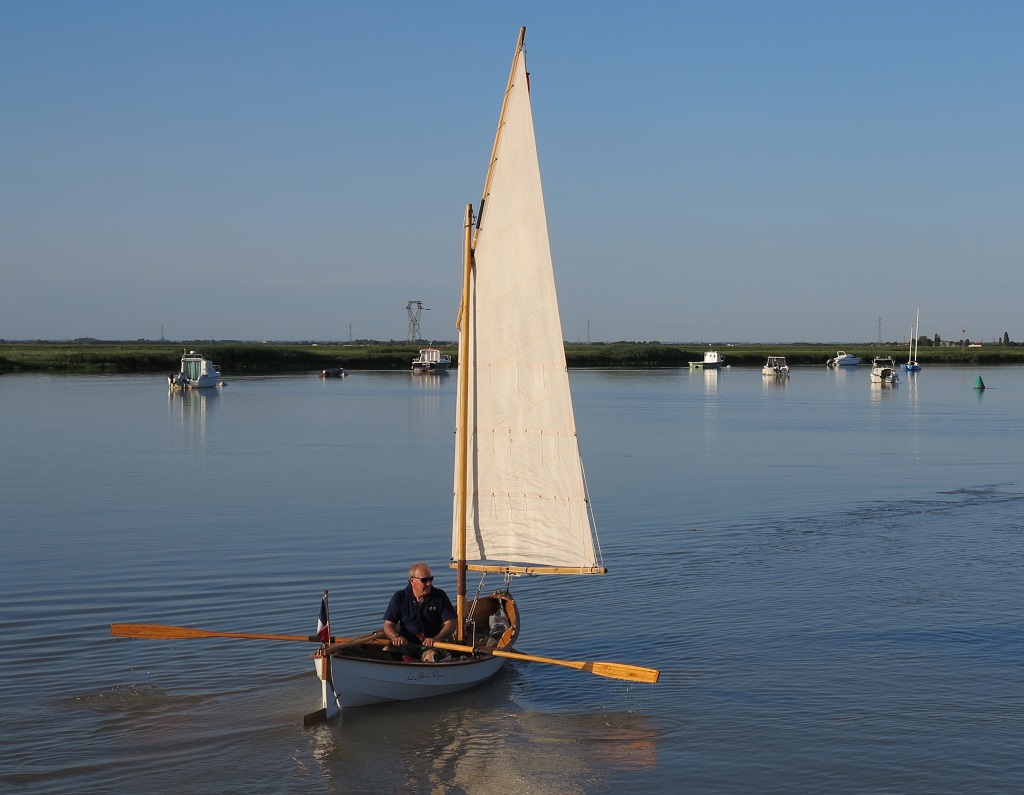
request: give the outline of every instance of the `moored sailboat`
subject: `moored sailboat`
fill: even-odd
[[[909,354],[907,363],[901,365],[902,369],[909,372],[916,372],[921,370],[921,367],[917,360],[917,351],[919,342],[920,326],[919,328],[920,312],[920,307],[918,306],[915,324],[911,331],[911,339],[909,349]]]

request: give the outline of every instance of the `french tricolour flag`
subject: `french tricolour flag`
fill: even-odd
[[[329,621],[328,605],[327,598],[327,594],[325,591],[321,604],[317,625],[317,638],[323,643],[328,643],[331,637]]]

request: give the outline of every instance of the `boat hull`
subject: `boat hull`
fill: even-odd
[[[396,662],[369,661],[335,656],[330,658],[333,695],[337,696],[335,707],[352,707],[433,697],[469,689],[493,677],[507,660],[499,657],[487,657],[438,663]]]
[[[414,372],[439,372],[448,370],[450,362],[445,361],[432,363],[422,363],[414,362],[412,368]]]
[[[197,379],[191,379],[178,377],[168,376],[169,389],[199,389],[214,388],[218,386],[220,382],[220,376],[219,375],[207,375],[201,376]]]

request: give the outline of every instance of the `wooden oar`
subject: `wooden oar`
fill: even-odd
[[[333,639],[332,644],[326,647],[325,653],[329,655],[338,650],[344,648],[371,642],[385,636],[384,630],[379,629],[358,637],[350,638],[337,638]]]
[[[111,624],[111,635],[116,636],[149,639],[185,639],[219,637],[266,640],[306,642],[321,642],[315,634],[310,636],[294,635],[217,632],[202,629],[150,624]],[[331,638],[332,643],[349,641],[354,639],[346,638]]]
[[[537,662],[564,666],[605,677],[624,680],[653,683],[657,682],[660,674],[659,670],[619,663],[594,661],[572,661],[555,659],[493,649],[479,648],[444,642],[435,642],[432,647],[468,653],[480,652],[494,656],[529,662]]]

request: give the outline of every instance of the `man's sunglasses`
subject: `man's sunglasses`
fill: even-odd
[[[433,575],[428,577],[412,577],[411,580],[418,580],[422,583],[426,584],[427,583],[431,583],[434,579]]]

